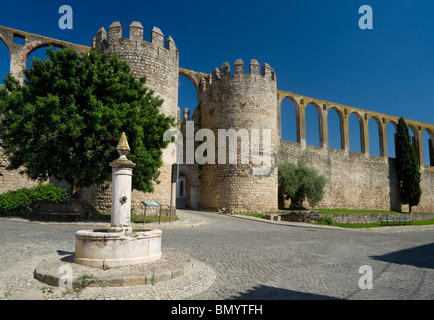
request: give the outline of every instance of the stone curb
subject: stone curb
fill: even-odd
[[[228,216],[243,219],[272,224],[309,228],[324,229],[351,231],[376,232],[387,232],[404,233],[411,232],[430,231],[434,231],[434,225],[418,226],[390,226],[378,228],[345,228],[323,225],[314,225],[306,223],[300,222],[277,221],[254,217],[248,216],[235,215],[225,214]]]
[[[59,280],[65,277],[65,273],[60,273],[61,267],[69,266],[72,271],[73,283],[72,288],[97,287],[114,287],[144,285],[149,285],[164,281],[171,280],[186,274],[194,268],[194,260],[187,254],[175,252],[164,253],[160,260],[150,263],[133,266],[114,268],[106,270],[84,266],[77,264],[72,261],[72,256],[62,257],[41,262],[34,271],[34,278],[50,286],[59,286]],[[82,277],[84,275],[89,277]]]
[[[265,223],[278,225],[282,225],[298,227],[309,228],[323,229],[340,230],[347,230],[344,228],[336,227],[324,225],[315,225],[307,223],[299,222],[278,221],[272,220],[268,220],[266,219],[249,216],[237,215],[225,214],[228,216],[236,218],[255,221]]]
[[[92,221],[68,222],[49,221],[45,221],[31,220],[23,218],[15,217],[0,217],[0,221],[4,219],[11,221],[23,223],[28,223],[51,226],[66,226],[75,227],[98,228],[109,228],[111,223]],[[197,219],[194,220],[186,218],[180,218],[180,220],[174,221],[172,223],[168,222],[164,222],[160,224],[157,222],[144,224],[132,223],[131,227],[143,229],[143,228],[150,229],[169,229],[188,228],[200,226],[206,224],[205,220]]]

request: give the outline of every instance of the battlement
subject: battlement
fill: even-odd
[[[245,66],[243,60],[237,59],[234,64],[234,71],[232,75],[228,61],[223,63],[220,68],[215,68],[212,73],[202,78],[199,86],[201,91],[205,91],[215,82],[224,79],[237,79],[241,78],[250,79],[256,79],[254,80],[262,79],[266,81],[276,87],[276,75],[274,70],[265,62],[261,67],[257,60],[253,59],[250,61],[248,74],[245,71]]]
[[[246,74],[262,76],[271,80],[276,81],[276,76],[274,70],[266,63],[263,64],[261,69],[257,60],[251,59],[249,66],[249,72],[245,74],[245,69],[243,60],[237,59],[234,64],[234,73],[231,75],[242,75]],[[217,80],[223,77],[230,76],[231,74],[230,70],[230,66],[228,62],[224,62],[220,69],[216,67],[211,75],[213,79]],[[259,71],[262,70],[262,72]]]
[[[120,22],[117,21],[112,23],[108,29],[108,34],[102,26],[95,36],[92,43],[92,49],[96,50],[100,52],[110,46],[110,44],[119,43],[126,45],[134,46],[137,48],[151,45],[157,48],[163,48],[170,52],[178,55],[178,50],[172,37],[170,35],[164,42],[164,35],[158,27],[154,27],[151,32],[151,42],[144,40],[143,31],[143,27],[141,23],[137,21],[132,22],[129,28],[129,38],[123,38],[123,30]]]

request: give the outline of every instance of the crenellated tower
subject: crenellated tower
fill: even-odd
[[[145,76],[147,79],[146,86],[154,91],[154,95],[163,99],[163,103],[161,109],[162,113],[172,116],[177,120],[179,111],[178,103],[179,53],[174,41],[170,36],[165,40],[163,33],[159,28],[155,27],[151,30],[150,41],[144,40],[143,26],[140,22],[134,21],[129,27],[129,36],[124,38],[121,24],[118,22],[113,22],[108,29],[108,34],[103,27],[98,31],[92,42],[92,49],[100,53],[106,52],[110,55],[116,55],[129,63],[132,73],[139,78]],[[167,163],[167,158],[160,170],[160,174],[159,179],[161,183],[155,186],[155,192],[151,194],[146,194],[137,192],[133,198],[134,200],[133,207],[137,209],[144,208],[140,201],[158,201],[165,206],[170,206],[171,168],[171,163]]]
[[[147,81],[146,86],[153,90],[157,96],[159,96],[164,100],[162,108],[162,112],[176,118],[178,113],[178,85],[179,63],[179,53],[174,41],[171,36],[164,40],[164,36],[161,30],[155,26],[151,32],[151,42],[144,40],[143,27],[140,22],[134,21],[129,27],[129,38],[123,38],[123,31],[120,22],[113,22],[108,29],[108,35],[103,26],[97,33],[92,44],[92,48],[100,53],[105,51],[110,55],[116,54],[127,61],[131,65],[132,73],[138,77],[147,76]]]
[[[228,62],[224,62],[220,69],[216,68],[209,76],[203,77],[199,87],[200,127],[212,130],[215,138],[215,164],[206,163],[201,166],[200,177],[201,177],[200,204],[203,208],[219,209],[224,208],[239,211],[272,210],[277,209],[277,169],[276,156],[278,144],[277,137],[277,98],[276,75],[273,69],[266,63],[261,68],[257,60],[251,60],[248,74],[244,70],[244,61],[236,60],[232,74]],[[237,143],[231,145],[231,139]],[[236,161],[233,157],[235,151]],[[262,163],[257,161],[262,159]]]

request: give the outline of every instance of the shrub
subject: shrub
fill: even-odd
[[[322,222],[323,224],[332,225],[333,223],[333,219],[330,217],[322,217]]]
[[[29,208],[33,208],[37,204],[44,201],[49,202],[61,202],[68,198],[68,194],[66,190],[57,187],[51,184],[40,184],[36,186],[31,188],[22,188],[17,190],[9,191],[3,194],[0,194],[0,212],[6,214],[17,214],[22,213],[24,209]]]

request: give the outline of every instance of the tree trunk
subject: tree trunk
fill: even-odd
[[[299,210],[306,209],[303,206],[303,198],[296,197],[292,199],[291,200],[290,209],[295,210]]]
[[[71,182],[70,195],[70,199],[78,199],[79,195],[79,192],[80,188],[79,188],[77,179],[73,179],[72,184]]]

